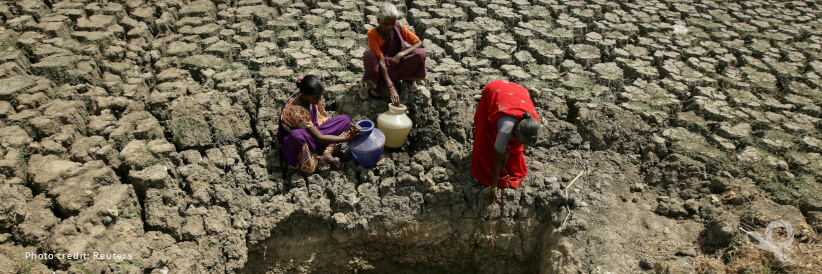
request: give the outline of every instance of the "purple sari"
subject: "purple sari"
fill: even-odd
[[[283,152],[289,165],[295,168],[300,162],[300,154],[304,145],[308,144],[309,150],[315,153],[318,151],[322,152],[327,148],[329,144],[323,144],[316,141],[306,129],[299,128],[295,129],[289,129],[283,125],[282,118],[282,113],[288,103],[281,108],[277,136],[277,140],[283,147]],[[329,118],[324,124],[318,124],[318,106],[312,103],[310,107],[311,120],[312,124],[324,135],[332,135],[337,136],[345,132],[350,130],[351,119],[346,115],[340,115]],[[300,93],[295,93],[287,102],[291,101]]]
[[[397,22],[390,36],[380,48],[383,54],[386,63],[385,65],[388,71],[388,75],[392,82],[402,79],[424,79],[426,75],[425,63],[426,55],[425,50],[420,48],[404,57],[396,68],[390,67],[390,60],[398,53],[407,48],[405,41],[401,34],[401,24]],[[386,87],[386,82],[383,78],[380,72],[379,59],[372,49],[364,52],[363,61],[365,71],[363,79],[364,82],[371,82],[377,85],[377,93],[381,93]]]

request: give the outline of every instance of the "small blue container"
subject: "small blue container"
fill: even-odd
[[[356,124],[360,126],[359,135],[356,139],[352,140],[348,145],[356,162],[361,165],[367,167],[375,166],[381,158],[385,142],[385,136],[383,132],[374,127],[373,121],[365,119],[357,122]]]

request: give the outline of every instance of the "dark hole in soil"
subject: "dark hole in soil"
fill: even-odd
[[[284,272],[351,273],[473,273],[481,272],[496,273],[550,273],[552,269],[560,269],[548,259],[561,251],[555,249],[557,238],[551,226],[534,220],[502,220],[490,222],[485,219],[468,218],[435,222],[408,221],[389,226],[382,222],[371,221],[367,227],[343,228],[316,217],[309,217],[302,214],[296,214],[281,222],[270,238],[249,248],[248,261],[240,273]]]

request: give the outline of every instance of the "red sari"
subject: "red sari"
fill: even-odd
[[[525,112],[530,113],[534,119],[540,120],[527,90],[522,86],[518,84],[501,80],[496,80],[485,86],[474,119],[476,125],[471,163],[471,173],[475,180],[487,186],[491,186],[492,181],[491,177],[494,157],[496,152],[494,145],[497,134],[497,119],[507,115],[520,119]],[[524,146],[515,135],[509,142],[505,150],[509,153],[506,165],[500,170],[497,182],[497,187],[502,189],[508,187],[517,188],[527,174],[527,168],[523,154]]]

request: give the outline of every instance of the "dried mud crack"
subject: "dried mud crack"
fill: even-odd
[[[367,31],[376,24],[377,1],[328,0],[170,0],[150,1],[24,0],[0,2],[0,269],[15,273],[290,273],[294,272],[507,273],[700,273],[819,272],[822,259],[822,132],[822,5],[815,1],[669,1],[439,0],[393,1],[405,16],[399,20],[425,41],[428,77],[419,93],[399,88],[415,126],[405,147],[384,152],[385,162],[374,168],[358,167],[345,146],[339,151],[344,167],[308,176],[286,170],[276,139],[278,112],[293,91],[297,75],[319,75],[327,87],[323,102],[332,113],[374,119],[387,109],[388,99],[358,99]],[[502,191],[502,203],[489,207],[489,191],[468,184],[474,113],[482,86],[496,79],[513,80],[528,87],[544,125],[539,144],[525,151],[529,174],[519,189]],[[788,241],[786,229],[765,230],[779,219],[792,226],[792,243],[783,249],[771,249],[742,230]]]

